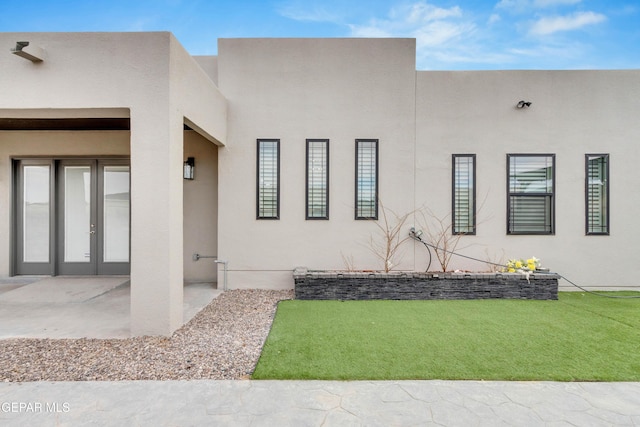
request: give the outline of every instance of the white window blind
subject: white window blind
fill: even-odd
[[[609,186],[608,182],[609,168],[609,154],[600,154],[598,155],[586,155],[586,222],[587,234],[609,234]]]
[[[378,140],[356,140],[356,213],[355,215],[356,219],[377,219],[378,212],[377,208],[378,202]]]
[[[463,155],[453,154],[453,194],[452,198],[453,202],[452,211],[453,234],[475,234],[475,155]]]
[[[307,152],[306,205],[306,219],[328,219],[328,212],[329,202],[328,198],[329,158],[329,140],[317,140],[307,139],[306,144]]]
[[[275,140],[258,140],[257,157],[257,219],[279,219],[279,146],[280,140]]]
[[[509,183],[508,206],[508,234],[554,234],[554,155],[517,155],[509,154],[508,159]]]

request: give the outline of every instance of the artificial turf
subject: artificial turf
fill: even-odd
[[[558,301],[501,300],[447,301],[283,301],[279,304],[271,330],[252,378],[259,379],[393,380],[409,379],[538,380],[569,381],[640,381],[640,299],[604,298],[585,293],[560,293]],[[640,296],[640,293],[606,293],[612,296]]]

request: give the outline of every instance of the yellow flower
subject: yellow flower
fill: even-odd
[[[513,268],[509,268],[508,271],[510,273],[515,273],[515,269]]]
[[[515,265],[515,269],[516,267],[517,269],[522,268],[522,264],[523,265],[521,261],[516,261]]]
[[[535,271],[536,267],[534,263],[528,263],[527,265],[528,269],[533,271],[534,269]]]

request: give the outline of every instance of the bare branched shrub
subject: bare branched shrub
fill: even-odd
[[[450,264],[451,258],[456,250],[463,249],[458,247],[461,239],[465,233],[452,234],[452,223],[449,214],[441,217],[437,216],[434,212],[427,208],[420,210],[423,220],[420,225],[423,229],[424,234],[422,239],[426,241],[434,252],[443,272],[447,272]]]
[[[343,255],[345,254],[341,252],[341,256],[345,267],[345,270],[350,272],[355,271],[355,264],[353,255],[347,255],[349,256]]]
[[[373,221],[382,234],[376,238],[370,236],[369,247],[370,249],[382,263],[384,271],[388,272],[394,268],[400,261],[402,254],[398,252],[402,244],[411,238],[404,228],[408,218],[415,212],[411,212],[399,215],[392,210],[385,207],[381,201],[379,203],[380,220]]]
[[[495,252],[492,256],[489,252],[488,248],[485,248],[486,264],[488,267],[490,272],[500,272],[506,263],[505,261],[506,255],[504,249],[501,250],[501,255],[497,255]]]
[[[461,247],[459,245],[462,238],[467,233],[453,233],[453,227],[451,214],[447,214],[443,216],[437,216],[434,212],[427,208],[423,208],[418,210],[423,222],[419,224],[423,229],[424,234],[423,239],[434,251],[443,272],[448,272],[451,259],[455,252],[468,247],[469,245]],[[489,193],[487,192],[478,206],[476,214],[477,219],[480,213],[483,209]],[[482,223],[476,222],[476,226]]]

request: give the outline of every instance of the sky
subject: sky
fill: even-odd
[[[417,48],[416,64],[418,70],[552,69],[619,69],[640,68],[640,0],[321,0],[34,0],[0,0],[0,32],[117,31],[171,31],[191,55],[216,55],[218,38],[258,37],[415,37]]]

